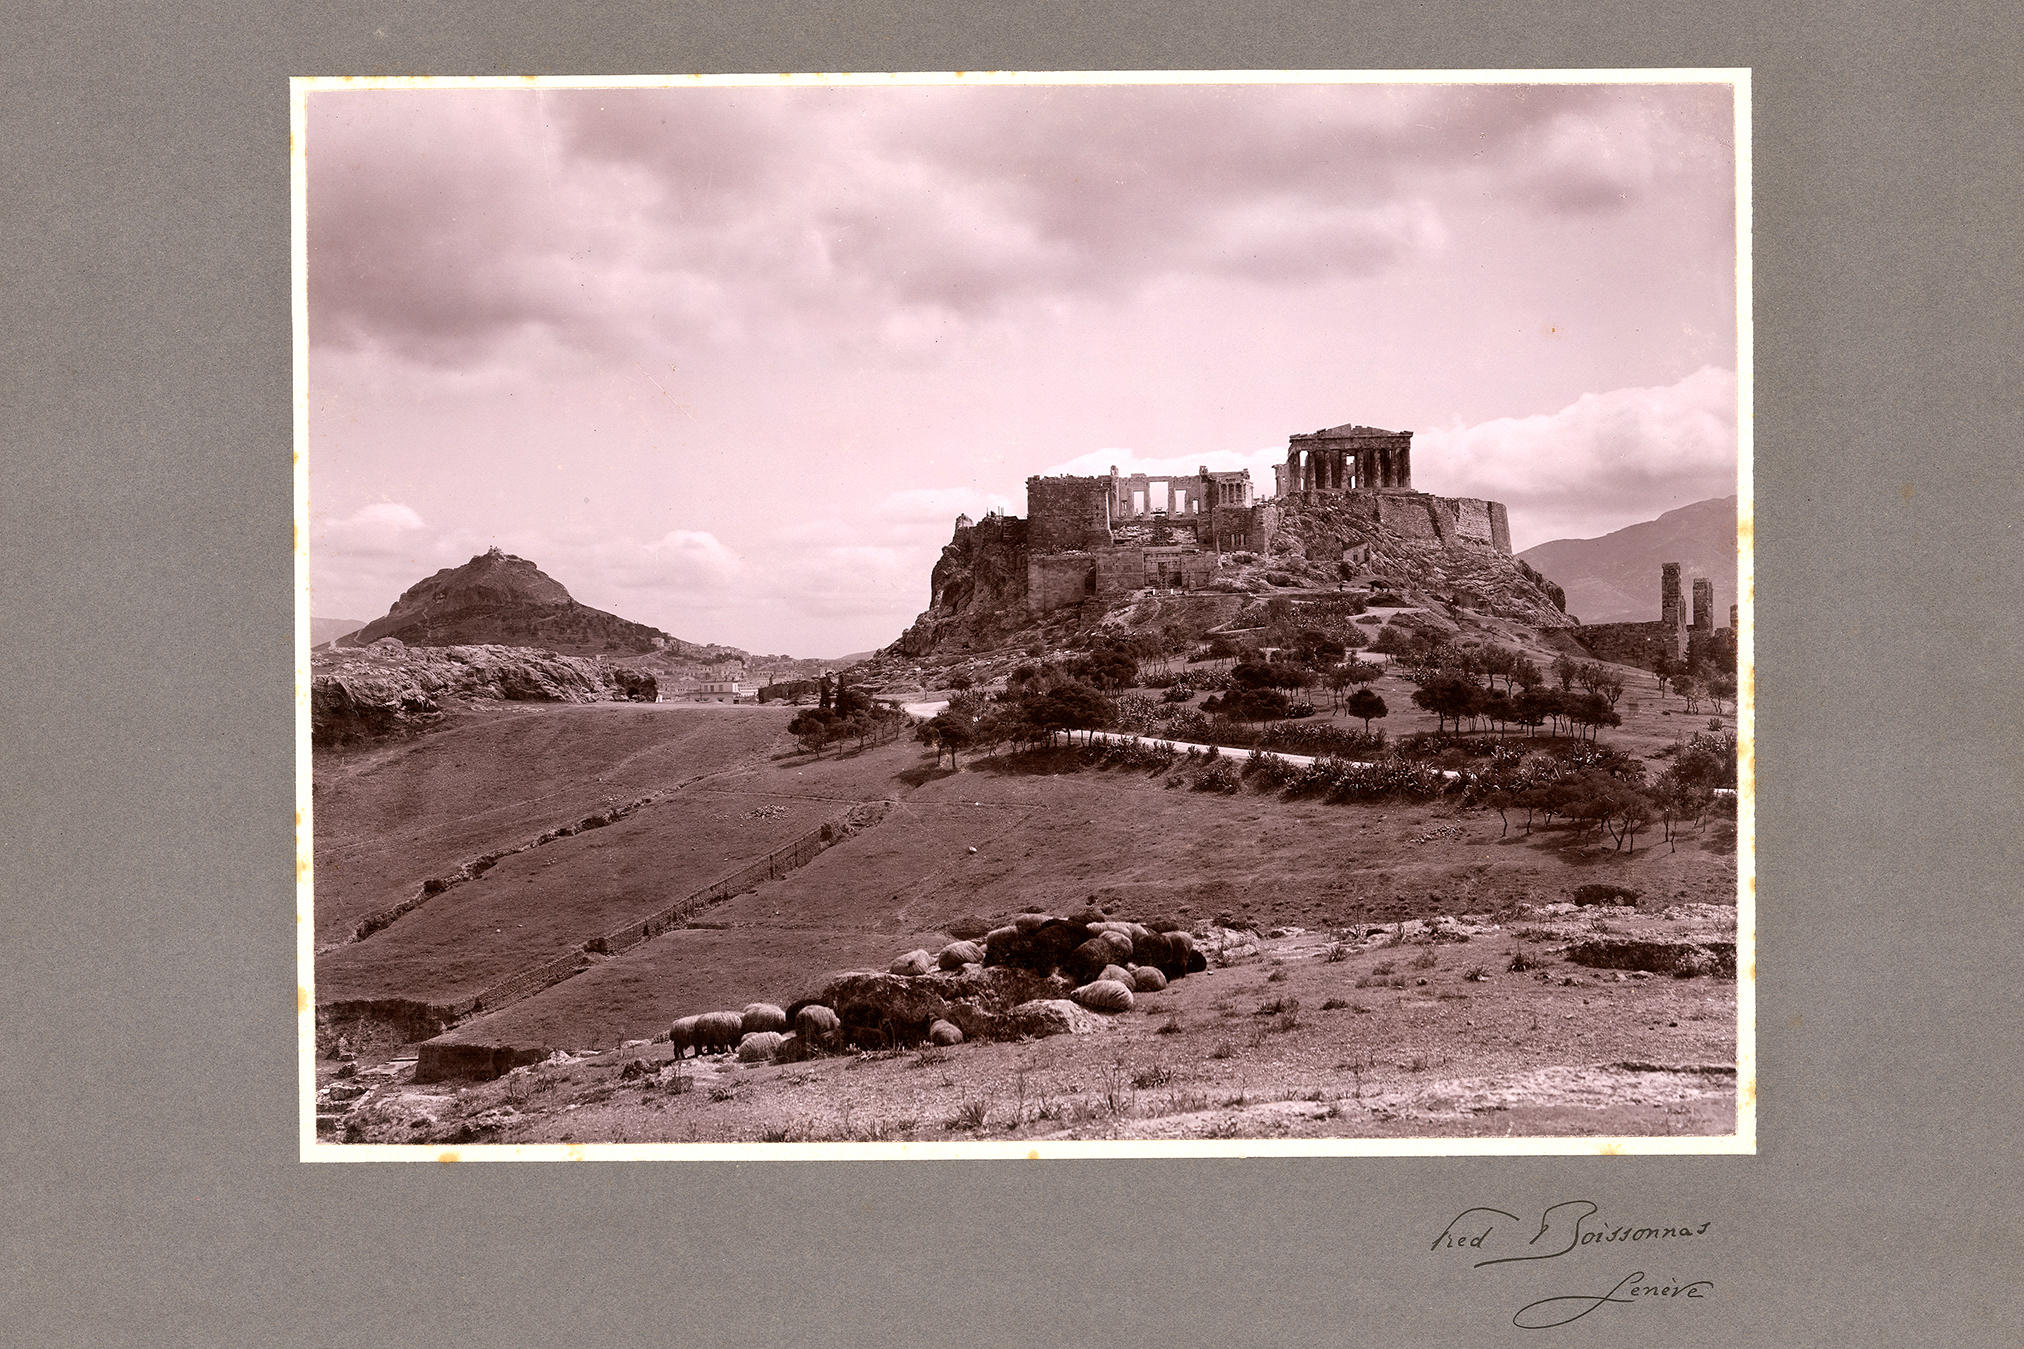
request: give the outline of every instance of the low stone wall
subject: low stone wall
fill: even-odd
[[[1584,625],[1570,632],[1597,659],[1653,670],[1661,657],[1676,660],[1682,656],[1681,643],[1684,631],[1662,621]]]

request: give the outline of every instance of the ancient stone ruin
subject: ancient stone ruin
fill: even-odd
[[[1290,437],[1286,462],[1274,466],[1276,498],[1256,500],[1248,471],[1212,472],[1204,465],[1193,476],[1120,475],[1114,466],[1107,475],[1028,478],[1027,589],[1029,609],[1041,613],[1144,588],[1194,590],[1214,577],[1221,554],[1270,552],[1281,525],[1281,502],[1350,498],[1376,522],[1407,538],[1442,544],[1473,543],[1511,554],[1508,512],[1498,501],[1433,496],[1411,488],[1410,433],[1347,424]]]
[[[1205,465],[1193,476],[1119,475],[1115,468],[1101,476],[1060,475],[1028,478],[1027,603],[1034,612],[1045,612],[1095,599],[1115,598],[1140,589],[1196,590],[1215,576],[1218,553],[1266,549],[1278,522],[1275,508],[1253,502],[1249,471],[1211,472]]]
[[[1411,491],[1410,442],[1413,432],[1393,432],[1353,423],[1291,437],[1285,465],[1275,467],[1279,495],[1316,491]]]
[[[1540,587],[1541,598],[1552,599],[1543,579],[1513,561],[1507,510],[1499,501],[1435,496],[1411,487],[1410,434],[1350,424],[1290,437],[1286,461],[1275,465],[1276,496],[1258,496],[1248,471],[1212,471],[1205,465],[1190,475],[1121,474],[1029,476],[1026,516],[960,516],[932,576],[930,605],[896,646],[900,654],[916,656],[938,649],[976,650],[1006,639],[1030,621],[1088,605],[1100,611],[1138,592],[1216,590],[1226,560],[1313,559],[1322,555],[1352,567],[1371,563],[1371,536],[1384,537],[1395,550],[1441,553],[1491,562],[1484,554],[1500,555],[1503,569]]]
[[[1731,605],[1729,628],[1717,630],[1713,625],[1713,581],[1699,576],[1691,581],[1691,612],[1682,595],[1682,564],[1668,561],[1661,566],[1660,618],[1655,622],[1630,622],[1583,625],[1579,630],[1580,643],[1599,658],[1651,670],[1661,661],[1697,663],[1715,650],[1718,643],[1733,640],[1737,608]]]

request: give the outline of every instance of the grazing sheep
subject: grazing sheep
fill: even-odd
[[[1076,989],[1071,995],[1075,1002],[1092,1011],[1113,1014],[1130,1011],[1134,1004],[1134,995],[1127,986],[1112,980],[1097,980]]]
[[[812,1047],[830,1045],[834,1043],[841,1025],[840,1018],[834,1010],[820,1004],[812,1004],[800,1008],[795,1019],[796,1031],[805,1043]]]
[[[1014,928],[1022,935],[1029,935],[1045,924],[1054,920],[1047,914],[1030,912],[1015,916],[1013,923]]]
[[[1115,961],[1126,961],[1131,958],[1133,951],[1133,940],[1127,933],[1109,930],[1095,934],[1092,940],[1101,942],[1108,946]]]
[[[927,1037],[931,1043],[941,1046],[951,1046],[961,1044],[965,1038],[961,1029],[949,1021],[937,1019],[929,1026]]]
[[[963,965],[983,962],[985,949],[973,941],[955,941],[944,947],[936,958],[941,969],[951,971],[959,970]]]
[[[1107,980],[1118,983],[1127,988],[1133,988],[1135,984],[1134,977],[1126,968],[1114,963],[1105,966],[1096,978],[1100,980]]]
[[[677,1059],[683,1058],[688,1050],[697,1048],[696,1030],[700,1017],[692,1015],[677,1019],[672,1025],[669,1037],[673,1052],[673,1057]]]
[[[1083,981],[1095,980],[1106,966],[1115,963],[1113,948],[1099,938],[1091,938],[1075,948],[1063,966],[1071,976]]]
[[[776,1005],[764,1003],[752,1003],[744,1008],[741,1019],[741,1028],[744,1033],[786,1031],[788,1024],[784,1011]]]
[[[743,1033],[742,1016],[736,1012],[711,1012],[697,1017],[693,1034],[695,1047],[698,1053],[735,1049]]]
[[[1159,991],[1167,988],[1168,980],[1161,970],[1154,966],[1133,966],[1133,987],[1135,992],[1141,993]]]
[[[779,1032],[769,1031],[744,1034],[737,1044],[737,1057],[742,1062],[759,1062],[771,1060],[787,1037]]]
[[[1193,949],[1191,937],[1181,932],[1150,933],[1135,943],[1134,952],[1138,965],[1155,967],[1170,980],[1206,968],[1206,961]]]
[[[916,949],[896,959],[889,968],[889,972],[894,975],[913,976],[925,975],[933,969],[935,964],[934,957],[924,949]]]

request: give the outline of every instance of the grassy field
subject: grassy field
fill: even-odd
[[[317,751],[313,760],[313,798],[316,938],[320,946],[342,938],[362,917],[410,897],[423,880],[451,872],[470,858],[521,843],[600,809],[759,756],[787,740],[783,729],[791,714],[781,709],[628,704],[558,705],[505,703],[462,714],[454,724],[420,738],[358,751]]]
[[[1616,854],[1558,829],[1503,833],[1497,816],[1448,803],[1335,806],[1248,792],[1235,796],[1165,788],[1164,775],[1082,769],[1069,750],[983,760],[956,772],[927,770],[917,746],[897,745],[803,769],[790,759],[752,774],[753,789],[816,770],[826,791],[897,800],[879,827],[845,841],[794,874],[711,909],[701,929],[666,934],[455,1033],[461,1039],[595,1048],[658,1032],[677,1016],[768,1000],[787,1004],[842,968],[883,967],[904,950],[947,942],[947,925],[966,916],[994,922],[1031,908],[1064,913],[1089,904],[1132,919],[1326,928],[1563,901],[1576,885],[1596,881],[1636,887],[1655,902],[1733,904],[1736,880],[1732,826],[1714,822],[1679,844]]]
[[[811,759],[784,735],[785,709],[508,707],[402,746],[318,762],[318,931],[336,930],[477,853],[514,845],[616,800],[663,794],[619,821],[511,855],[373,935],[318,956],[318,1000],[454,1001],[655,910],[863,803],[882,803],[878,820],[787,875],[710,907],[692,921],[449,1033],[465,1043],[599,1050],[657,1035],[678,1015],[808,996],[841,969],[883,968],[902,951],[947,942],[951,929],[1027,911],[1095,908],[1139,922],[1166,919],[1253,946],[1116,1017],[1105,1034],[783,1066],[690,1066],[709,1091],[625,1090],[587,1065],[558,1071],[555,1100],[579,1106],[567,1120],[521,1104],[518,1124],[487,1139],[1171,1136],[1518,1132],[1724,1132],[1733,1113],[1735,1050],[1734,980],[1625,977],[1557,964],[1553,946],[1589,931],[1734,938],[1735,825],[1714,818],[1670,847],[1650,831],[1633,854],[1559,827],[1531,832],[1452,802],[1333,805],[1246,787],[1234,796],[1168,785],[1168,772],[1089,768],[1069,749],[967,759],[953,772],[910,741]],[[1603,741],[1647,755],[1706,724],[1673,700],[1625,693],[1625,727]],[[406,1088],[436,1129],[507,1103],[499,1084],[469,1090]],[[1414,949],[1401,923],[1469,915],[1472,941]],[[1640,890],[1637,909],[1569,911],[1571,890],[1594,881]],[[1394,736],[1433,722],[1410,705],[1410,684],[1386,676]],[[1021,1082],[1048,1093],[1050,1112],[1019,1098]],[[1283,999],[1300,1004],[1290,1017],[1258,1010]],[[1521,952],[1545,968],[1510,969]]]

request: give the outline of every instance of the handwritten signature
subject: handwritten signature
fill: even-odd
[[[1602,1295],[1561,1295],[1538,1300],[1519,1309],[1512,1318],[1513,1325],[1522,1329],[1548,1329],[1568,1324],[1589,1314],[1605,1304],[1632,1304],[1651,1297],[1700,1299],[1714,1286],[1711,1280],[1698,1280],[1683,1284],[1675,1281],[1663,1284],[1647,1282],[1644,1270],[1627,1275]]]
[[[1642,1225],[1613,1225],[1599,1222],[1589,1225],[1601,1211],[1598,1205],[1586,1199],[1557,1203],[1542,1210],[1538,1228],[1526,1245],[1531,1248],[1546,1240],[1547,1246],[1530,1254],[1503,1255],[1476,1261],[1474,1268],[1513,1262],[1552,1259],[1586,1245],[1702,1237],[1707,1234],[1713,1222]],[[1432,1243],[1431,1250],[1470,1248],[1481,1252],[1498,1228],[1498,1218],[1520,1224],[1518,1215],[1487,1207],[1472,1207],[1455,1216]]]

